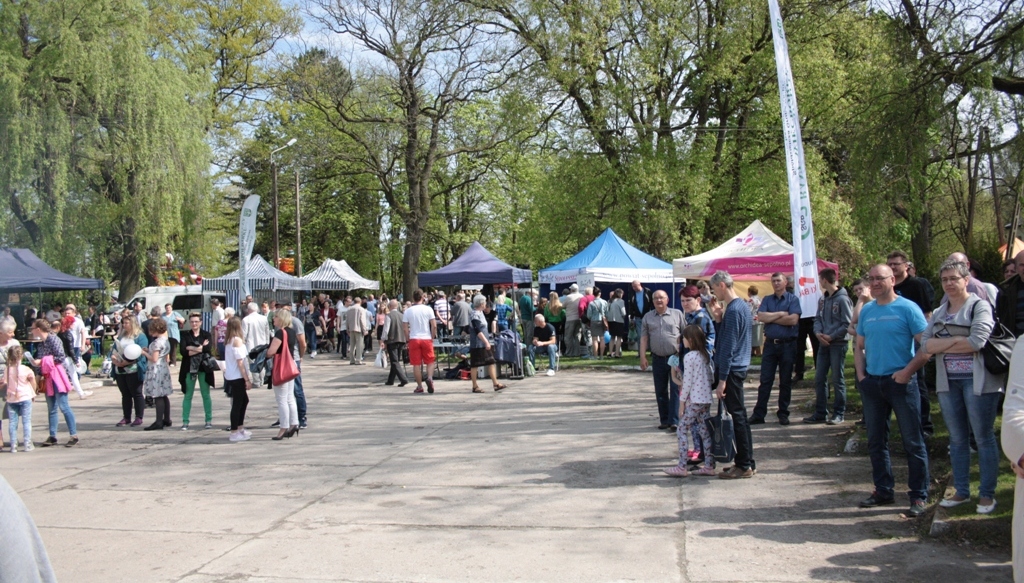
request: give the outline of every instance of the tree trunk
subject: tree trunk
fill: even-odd
[[[120,259],[115,265],[115,274],[120,283],[118,300],[122,302],[129,300],[139,289],[139,284],[141,276],[136,233],[137,226],[133,217],[129,216],[123,220],[120,230],[120,242],[118,248]]]
[[[411,300],[414,291],[418,286],[418,270],[422,247],[422,228],[417,224],[419,220],[415,219],[407,224],[406,235],[406,240],[404,248],[402,267],[403,292],[405,300]]]
[[[918,274],[930,273],[933,267],[930,265],[931,247],[931,230],[932,222],[930,214],[930,210],[926,209],[921,213],[919,220],[918,228],[911,240],[911,252]]]

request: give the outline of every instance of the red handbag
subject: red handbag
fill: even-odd
[[[291,381],[299,376],[299,371],[287,343],[287,330],[282,329],[282,343],[278,353],[274,358],[272,373],[272,386],[279,386]]]

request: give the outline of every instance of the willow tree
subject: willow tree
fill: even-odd
[[[187,99],[198,90],[194,79],[169,60],[150,51],[147,9],[137,0],[26,1],[0,10],[0,63],[0,130],[5,138],[0,149],[0,186],[10,203],[10,211],[32,245],[63,268],[77,267],[83,258],[91,262],[91,275],[111,276],[120,283],[121,296],[132,294],[140,286],[147,254],[156,255],[179,236],[187,247],[203,244],[201,223],[209,194],[208,167],[210,156],[202,130],[203,117]]]

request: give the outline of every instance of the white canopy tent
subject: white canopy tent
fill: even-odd
[[[793,274],[793,246],[770,230],[759,220],[755,220],[746,228],[714,249],[694,256],[672,260],[673,276],[677,279],[709,279],[717,270],[724,270],[731,274],[735,281],[758,286],[763,293],[771,293],[769,282],[772,273],[779,272]],[[828,267],[838,270],[838,265],[818,259],[818,270]],[[737,292],[746,297],[746,286],[739,286]]]
[[[357,273],[343,260],[327,259],[315,270],[301,278],[309,282],[314,290],[342,290],[357,289],[378,290],[380,286],[378,281],[364,278]]]

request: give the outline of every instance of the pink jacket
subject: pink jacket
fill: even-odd
[[[54,386],[59,393],[69,393],[72,389],[71,383],[62,364],[55,362],[52,356],[48,355],[43,357],[40,369],[43,375],[46,379],[46,395],[50,397],[54,396]]]

